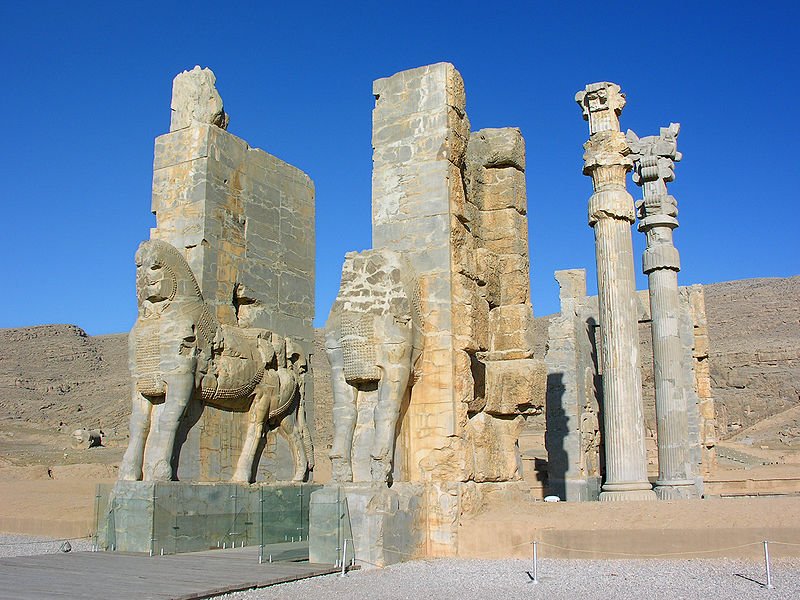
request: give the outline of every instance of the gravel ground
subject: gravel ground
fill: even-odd
[[[60,551],[60,548],[65,539],[53,539],[40,536],[35,536],[8,534],[0,534],[0,558],[19,556],[28,556],[41,554],[56,553]],[[73,551],[90,551],[92,546],[92,541],[87,538],[81,538],[77,539],[68,539],[69,543]]]
[[[538,585],[529,583],[530,561],[512,560],[463,560],[441,559],[409,562],[381,569],[351,572],[344,578],[328,576],[217,597],[226,600],[262,600],[275,598],[305,600],[335,598],[354,600],[397,599],[421,600],[522,599],[564,600],[657,599],[664,600],[707,599],[718,600],[754,598],[800,598],[800,559],[772,559],[773,590],[765,589],[764,562],[726,559],[662,560],[589,560],[545,559],[539,560]]]

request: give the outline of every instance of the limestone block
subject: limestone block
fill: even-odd
[[[477,482],[500,481],[508,481],[521,479],[518,443],[519,435],[524,425],[524,420],[521,416],[511,419],[498,418],[482,412],[469,419],[466,432],[473,456],[473,466],[472,479]]]
[[[528,243],[527,218],[512,208],[480,212],[480,226],[475,234],[483,241],[483,246],[499,254],[516,254],[524,256],[528,256]]]
[[[486,248],[480,247],[476,249],[475,259],[480,278],[485,284],[483,293],[490,306],[495,307],[503,304],[500,283],[500,258],[495,252]]]
[[[98,429],[90,430],[83,428],[72,431],[71,438],[71,447],[74,449],[87,449],[102,446],[105,435],[103,431]]]
[[[483,167],[496,168],[512,167],[520,171],[525,171],[525,146],[521,131],[517,128],[487,128],[472,133],[470,137],[469,158],[470,164],[479,165]]]
[[[525,304],[530,303],[530,280],[529,263],[527,255],[509,254],[502,254],[497,257],[497,278],[499,282],[499,305]]]
[[[170,132],[190,126],[195,122],[211,124],[224,129],[228,126],[229,116],[224,112],[222,100],[215,86],[216,79],[213,72],[209,68],[202,69],[197,65],[190,71],[185,71],[174,77],[171,107],[172,112],[171,117]]]
[[[452,283],[453,303],[452,330],[458,342],[457,347],[462,350],[477,351],[488,348],[488,338],[489,304],[480,294],[476,283],[464,275],[454,274]]]
[[[477,253],[476,241],[474,237],[464,224],[455,216],[451,218],[451,236],[452,258],[453,270],[473,280],[477,281],[480,279],[479,270],[476,253]]]
[[[450,557],[457,556],[458,546],[458,526],[460,514],[461,484],[449,481],[427,483],[425,487],[428,515],[428,555],[438,557]]]
[[[454,380],[456,401],[466,404],[468,414],[473,414],[483,410],[486,403],[485,365],[472,353],[456,350],[454,363],[455,375]]]
[[[461,415],[428,413],[428,420],[440,423],[439,436],[436,443],[430,443],[425,447],[419,449],[416,457],[421,479],[425,481],[445,482],[452,481],[466,481],[471,468],[471,457],[468,452],[469,449],[462,437],[456,437],[455,433],[447,437],[441,437],[442,429],[450,424],[446,422],[442,423],[445,419],[455,419],[466,422],[466,405],[462,404],[463,408]],[[440,411],[448,407],[442,403],[430,408]],[[448,401],[447,405],[452,406]]]
[[[555,277],[559,286],[559,296],[562,304],[568,299],[577,300],[586,297],[586,273],[585,269],[572,269],[568,270],[560,270],[555,272]]]
[[[500,306],[491,310],[489,314],[489,321],[490,339],[488,360],[504,360],[529,358],[533,356],[533,314],[530,304],[520,304],[518,305]]]
[[[514,167],[483,169],[474,176],[473,187],[475,191],[471,199],[479,209],[485,211],[512,208],[521,214],[527,214],[527,201],[525,176],[524,172]]]
[[[494,415],[541,414],[544,409],[547,384],[547,369],[543,360],[533,359],[516,359],[518,360],[490,361],[486,363],[486,399],[485,412]]]

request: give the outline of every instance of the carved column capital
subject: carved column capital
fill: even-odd
[[[626,138],[631,150],[630,158],[634,161],[633,181],[643,189],[644,199],[636,203],[640,218],[644,221],[649,219],[652,224],[661,224],[654,221],[660,216],[677,217],[677,201],[667,193],[667,183],[675,179],[675,162],[681,161],[682,155],[677,149],[677,137],[680,130],[680,123],[671,123],[669,127],[660,129],[660,135],[640,138],[632,131],[628,130]],[[674,221],[673,227],[677,227],[677,221]]]
[[[625,96],[620,90],[620,86],[606,81],[587,85],[584,90],[578,92],[575,98],[582,110],[583,118],[589,122],[590,138],[584,145],[584,174],[592,177],[594,192],[589,202],[588,215],[589,225],[593,226],[599,219],[612,218],[620,219],[633,223],[636,218],[632,198],[625,189],[626,173],[633,168],[633,162],[630,156],[631,151],[626,137],[620,132],[619,117],[625,104]]]
[[[678,271],[680,267],[679,254],[672,241],[671,231],[678,227],[678,216],[677,202],[674,197],[668,194],[667,183],[675,179],[675,163],[681,160],[682,155],[677,149],[677,139],[680,129],[680,123],[671,123],[669,127],[660,128],[660,135],[640,138],[632,131],[628,130],[626,138],[631,150],[631,156],[634,166],[633,179],[636,184],[643,188],[643,199],[636,203],[637,212],[640,220],[638,229],[648,235],[648,246],[643,258],[643,271],[649,273],[658,269],[669,269]]]
[[[580,105],[583,113],[583,118],[589,122],[590,135],[606,131],[620,131],[619,116],[626,102],[625,95],[618,84],[607,82],[598,82],[586,86],[584,90],[579,91],[575,97],[576,102]]]

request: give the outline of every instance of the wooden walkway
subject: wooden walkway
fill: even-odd
[[[258,564],[258,548],[245,548],[151,557],[145,555],[110,552],[75,552],[0,559],[0,600],[93,600],[111,598],[118,600],[197,600],[235,591],[267,586],[335,572],[331,565],[290,562],[278,562]]]

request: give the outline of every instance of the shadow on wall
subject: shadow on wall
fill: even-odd
[[[548,474],[546,490],[548,495],[554,495],[566,500],[566,480],[569,463],[569,456],[566,446],[566,442],[569,431],[569,420],[564,409],[563,403],[566,390],[564,383],[564,373],[555,372],[547,375],[546,399],[545,406],[547,421],[547,426],[545,434],[545,442],[548,458]]]

